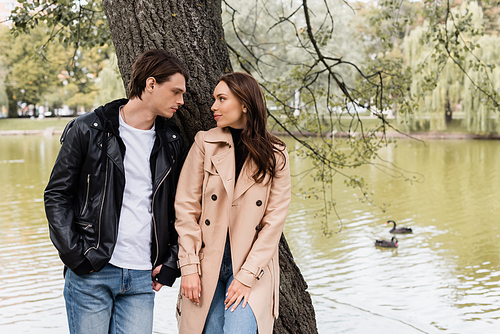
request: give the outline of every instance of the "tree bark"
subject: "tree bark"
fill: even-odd
[[[315,314],[311,298],[308,292],[306,291],[308,287],[298,267],[295,262],[284,235],[282,234],[280,241],[279,248],[280,280],[280,300],[279,317],[275,322],[274,333],[279,334],[293,334],[297,333],[310,334],[318,334],[316,323]]]
[[[9,97],[8,106],[8,117],[11,118],[17,118],[18,116],[17,109],[18,107],[16,101],[13,97],[12,87],[11,89],[8,85],[6,88],[7,97],[8,96]]]
[[[181,130],[183,136],[190,145],[193,141],[195,134],[201,130],[208,130],[216,125],[211,112],[212,94],[220,76],[232,70],[223,30],[221,12],[221,0],[207,1],[208,0],[188,1],[173,0],[169,1],[141,0],[103,0],[103,4],[115,47],[121,74],[126,88],[130,77],[132,64],[139,54],[150,49],[157,48],[168,50],[175,54],[185,63],[191,77],[187,85],[187,91],[185,95],[185,104],[174,116],[174,120]],[[280,315],[276,322],[274,333],[284,334],[299,333],[317,333],[315,316],[310,295],[306,290],[307,285],[294,261],[290,250],[283,235],[279,245],[281,278],[280,285]]]

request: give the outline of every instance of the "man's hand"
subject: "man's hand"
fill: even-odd
[[[194,303],[198,305],[199,303],[199,298],[201,295],[201,287],[200,278],[197,272],[192,274],[181,277],[181,291],[182,295],[183,295],[189,299]]]
[[[158,265],[152,272],[152,285],[153,289],[157,292],[161,289],[163,285],[156,280],[156,276],[159,274],[162,267],[162,265]]]
[[[224,302],[226,311],[234,302],[234,305],[231,309],[231,313],[235,310],[243,298],[242,308],[244,308],[248,302],[248,299],[250,294],[251,288],[234,279],[230,285],[228,289],[227,296]]]

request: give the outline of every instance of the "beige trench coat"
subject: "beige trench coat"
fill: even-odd
[[[257,321],[259,334],[269,334],[273,332],[274,318],[278,316],[279,302],[279,278],[278,245],[286,217],[291,197],[291,186],[288,155],[285,150],[286,159],[283,170],[283,156],[277,153],[277,176],[270,182],[256,183],[251,176],[255,167],[251,159],[246,160],[236,184],[234,184],[235,172],[234,146],[230,130],[215,128],[208,131],[201,131],[196,136],[180,175],[175,201],[176,219],[175,227],[179,235],[179,265],[182,275],[197,273],[201,275],[201,293],[200,304],[196,305],[179,293],[177,305],[177,316],[180,334],[201,334],[217,283],[228,229],[230,238],[233,272],[234,278],[251,288],[249,302]]]

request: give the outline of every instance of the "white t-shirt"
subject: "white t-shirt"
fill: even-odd
[[[155,131],[154,126],[149,130],[142,130],[134,128],[125,123],[120,114],[119,121],[119,131],[126,148],[124,160],[125,178],[126,180],[120,217],[117,241],[111,258],[109,262],[113,265],[122,268],[140,270],[152,270],[151,260],[152,198],[152,177],[150,167],[150,156],[155,140]]]

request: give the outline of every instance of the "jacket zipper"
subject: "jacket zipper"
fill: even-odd
[[[158,190],[161,185],[165,180],[169,174],[172,168],[173,167],[170,167],[166,174],[158,185],[153,195],[152,204],[152,213],[153,225],[156,242],[156,257],[154,263],[153,261],[153,266],[156,266],[158,260],[159,252],[159,245],[157,231],[156,226],[156,222],[154,214],[154,203],[156,194]]]
[[[108,172],[109,158],[106,159],[106,164],[105,179],[104,190],[101,205],[98,223],[98,241],[96,247],[91,247],[87,249],[84,253],[85,256],[88,253],[90,249],[94,249],[96,250],[98,249],[100,245],[101,227],[102,214],[103,208],[106,192],[108,177]]]
[[[85,202],[83,209],[81,213],[82,217],[84,213],[85,213],[88,201],[89,191],[90,178],[90,174],[88,174],[87,177],[87,188]]]

